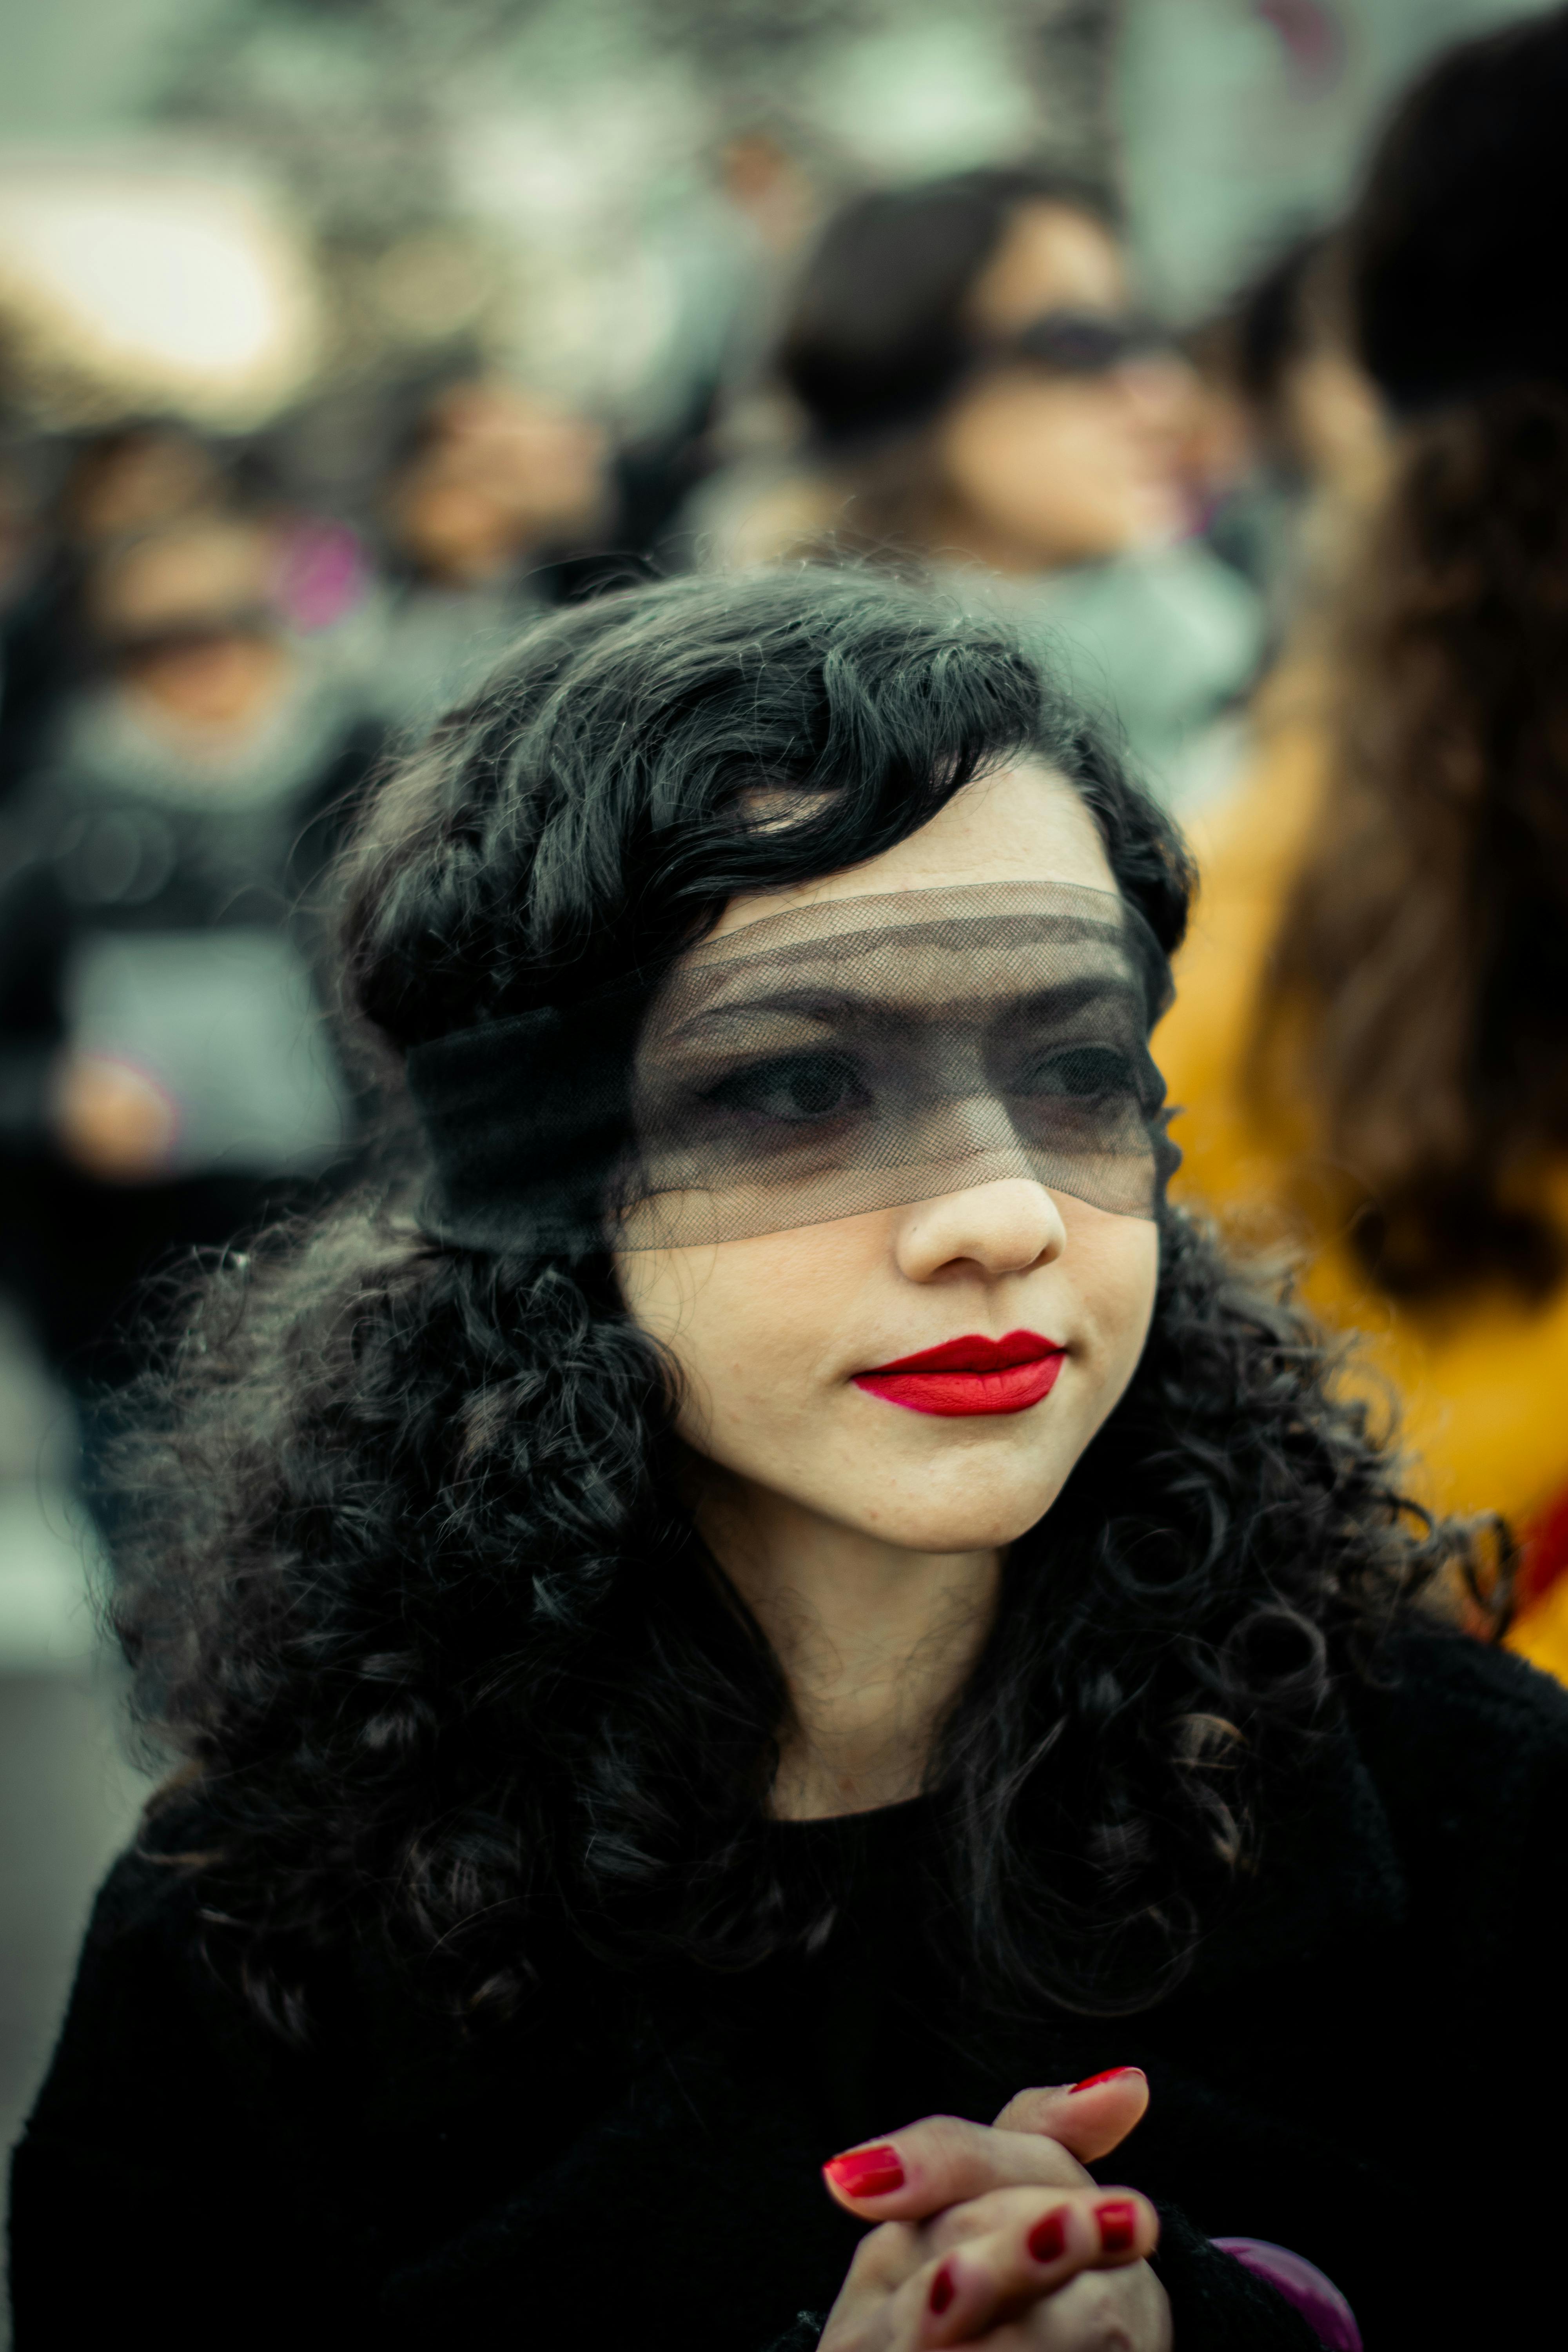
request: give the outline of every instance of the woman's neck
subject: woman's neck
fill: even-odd
[[[913,1552],[827,1521],[775,1494],[736,1481],[705,1494],[696,1517],[708,1547],[757,1620],[781,1663],[791,1698],[790,1717],[781,1729],[781,1759],[773,1807],[780,1818],[810,1819],[870,1810],[918,1794],[937,1727],[973,1665],[994,1616],[1002,1556],[994,1550],[945,1554]]]
[[[941,561],[974,566],[1009,577],[1031,578],[1072,565],[1073,558],[1054,553],[991,522],[958,501],[938,497],[926,521],[926,546]]]

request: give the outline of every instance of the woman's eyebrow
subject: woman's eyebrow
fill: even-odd
[[[817,986],[769,989],[765,993],[722,998],[696,1007],[663,1032],[660,1041],[666,1046],[695,1041],[745,1022],[763,1022],[780,1015],[829,1027],[852,1021],[860,1027],[895,1028],[911,1022],[937,1023],[957,1004],[976,1009],[987,1024],[1016,1014],[1064,1019],[1110,999],[1142,1007],[1142,993],[1126,971],[1107,970],[1024,991],[1007,984],[964,998],[946,997],[910,1002],[881,992]]]
[[[1142,1021],[1144,995],[1134,975],[1124,971],[1081,974],[1071,981],[1050,984],[1040,990],[1018,993],[1010,1001],[1007,1011],[1031,1013],[1037,1011],[1058,1018],[1114,999],[1134,1006]]]
[[[661,1033],[659,1043],[665,1045],[690,1041],[709,1031],[724,1029],[746,1022],[762,1022],[780,1014],[828,1026],[850,1018],[862,1023],[868,1012],[888,1013],[886,1002],[853,991],[803,987],[796,989],[771,990],[764,995],[721,998],[696,1007]]]

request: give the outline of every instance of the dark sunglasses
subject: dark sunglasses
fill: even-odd
[[[982,356],[994,362],[1026,362],[1057,374],[1089,377],[1108,373],[1127,362],[1169,347],[1170,336],[1152,320],[1136,313],[1110,314],[1061,309],[1044,312],[1009,335],[986,342]]]
[[[238,637],[274,639],[280,634],[277,613],[262,605],[246,605],[116,634],[103,646],[108,658],[119,667],[133,668],[149,660],[207,649]]]

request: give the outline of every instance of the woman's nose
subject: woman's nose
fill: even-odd
[[[1161,352],[1127,360],[1117,372],[1117,382],[1129,412],[1142,427],[1171,430],[1184,422],[1197,395],[1197,377],[1183,359]]]
[[[1058,1257],[1066,1243],[1066,1229],[1054,1196],[1040,1183],[1020,1178],[1002,1180],[913,1205],[906,1213],[899,1228],[896,1253],[899,1268],[910,1280],[930,1281],[950,1266],[971,1266],[990,1276],[1024,1272]]]

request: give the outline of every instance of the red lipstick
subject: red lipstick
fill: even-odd
[[[915,1411],[948,1417],[1021,1412],[1043,1400],[1056,1382],[1065,1352],[1060,1344],[1029,1330],[1016,1330],[996,1340],[972,1334],[854,1377],[854,1384],[868,1392]]]

